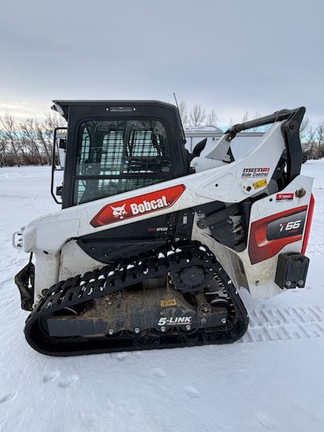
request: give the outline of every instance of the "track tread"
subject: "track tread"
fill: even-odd
[[[99,270],[96,270],[61,281],[47,290],[43,297],[26,320],[25,335],[28,342],[33,348],[44,354],[62,356],[131,350],[176,347],[210,344],[230,343],[240,339],[247,330],[248,318],[244,305],[233,284],[211,251],[205,246],[198,242],[191,242],[184,244],[152,251],[150,255],[134,257],[127,262],[119,263],[116,267],[106,266]],[[93,338],[89,339],[80,337],[68,338],[54,338],[48,335],[42,326],[43,321],[66,308],[74,307],[130,287],[149,278],[156,278],[185,267],[194,265],[204,266],[214,272],[214,277],[222,280],[227,297],[234,311],[231,323],[219,328],[198,328],[195,335],[177,334],[177,336],[149,334],[144,339],[135,334],[120,338]]]

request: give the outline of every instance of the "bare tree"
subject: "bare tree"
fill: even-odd
[[[213,110],[209,112],[207,117],[206,126],[217,126],[217,123],[218,117],[214,109]]]
[[[242,123],[247,123],[245,122],[249,121],[250,117],[249,119],[249,113],[247,112],[246,111],[242,119]]]
[[[206,113],[204,108],[201,107],[201,105],[194,105],[194,106],[190,112],[190,117],[191,125],[194,127],[201,126],[204,121],[206,117]]]
[[[37,125],[37,121],[33,119],[28,119],[24,122],[20,122],[21,141],[27,149],[28,155],[27,159],[29,163],[38,164],[43,164],[43,161],[39,144],[38,140]]]
[[[324,157],[324,122],[323,122],[317,126],[315,134],[316,138],[315,140],[316,158],[319,159],[320,159]]]
[[[311,138],[313,138],[312,128],[310,124],[309,118],[305,117],[307,118],[304,118],[300,126],[299,133],[300,133],[300,137],[302,144],[306,144],[310,139]]]
[[[0,166],[6,166],[11,165],[14,163],[10,163],[10,159],[12,159],[14,158],[10,158],[10,155],[8,155],[8,151],[6,140],[2,137],[0,132]]]
[[[19,140],[18,127],[14,118],[9,113],[5,113],[0,119],[0,128],[1,138],[4,142],[8,144],[14,157],[15,162],[19,167],[21,163],[21,159],[19,155]]]
[[[303,150],[308,153],[308,158],[319,159],[324,157],[324,122],[320,123],[315,128],[310,125],[308,120],[303,128],[303,122],[301,128],[301,134],[302,144]]]
[[[183,126],[185,127],[188,126],[188,108],[185,102],[183,100],[179,105],[179,111]]]
[[[46,113],[46,117],[44,121],[40,123],[37,123],[37,131],[38,139],[44,150],[46,161],[49,165],[51,162],[52,148],[55,128],[67,126],[65,120],[54,113]]]

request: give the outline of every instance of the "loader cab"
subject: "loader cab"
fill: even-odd
[[[171,104],[155,101],[54,101],[53,109],[60,113],[67,121],[67,128],[66,135],[61,129],[56,136],[56,146],[59,150],[61,164],[64,168],[64,175],[62,195],[62,207],[66,208],[140,188],[188,174],[189,170],[189,162],[188,153],[185,147],[185,140],[179,113],[177,108]]]

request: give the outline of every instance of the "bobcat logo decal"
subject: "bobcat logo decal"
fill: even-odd
[[[173,206],[184,192],[186,188],[182,183],[174,186],[136,196],[122,200],[106,204],[93,218],[89,223],[94,227],[100,227],[105,225],[118,223],[129,219],[133,219],[141,216],[145,216],[161,211],[165,214],[165,210]],[[185,206],[185,202],[181,205]]]
[[[123,219],[124,217],[127,213],[125,210],[125,208],[126,202],[124,205],[119,207],[115,207],[111,206],[111,208],[113,211],[113,216],[117,219]]]

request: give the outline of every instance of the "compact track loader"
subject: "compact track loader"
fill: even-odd
[[[199,143],[190,154],[186,149],[184,133],[177,108],[170,104],[154,101],[54,101],[53,108],[67,120],[67,130],[56,130],[54,146],[64,158],[63,186],[56,191],[62,198],[62,210],[34,220],[14,234],[14,246],[31,254],[29,262],[16,276],[15,281],[20,292],[22,309],[30,311],[25,328],[26,339],[33,348],[44,354],[62,356],[107,352],[230,343],[242,338],[248,327],[248,316],[238,290],[245,287],[254,297],[269,297],[289,289],[304,288],[309,260],[305,255],[314,203],[311,178],[301,175],[302,155],[299,130],[306,108],[278,111],[271,115],[232,126],[210,151],[204,150],[206,140]],[[269,124],[266,132],[246,155],[235,161],[231,150],[231,142],[239,132]],[[53,191],[57,153],[53,151],[52,194],[57,199]]]

